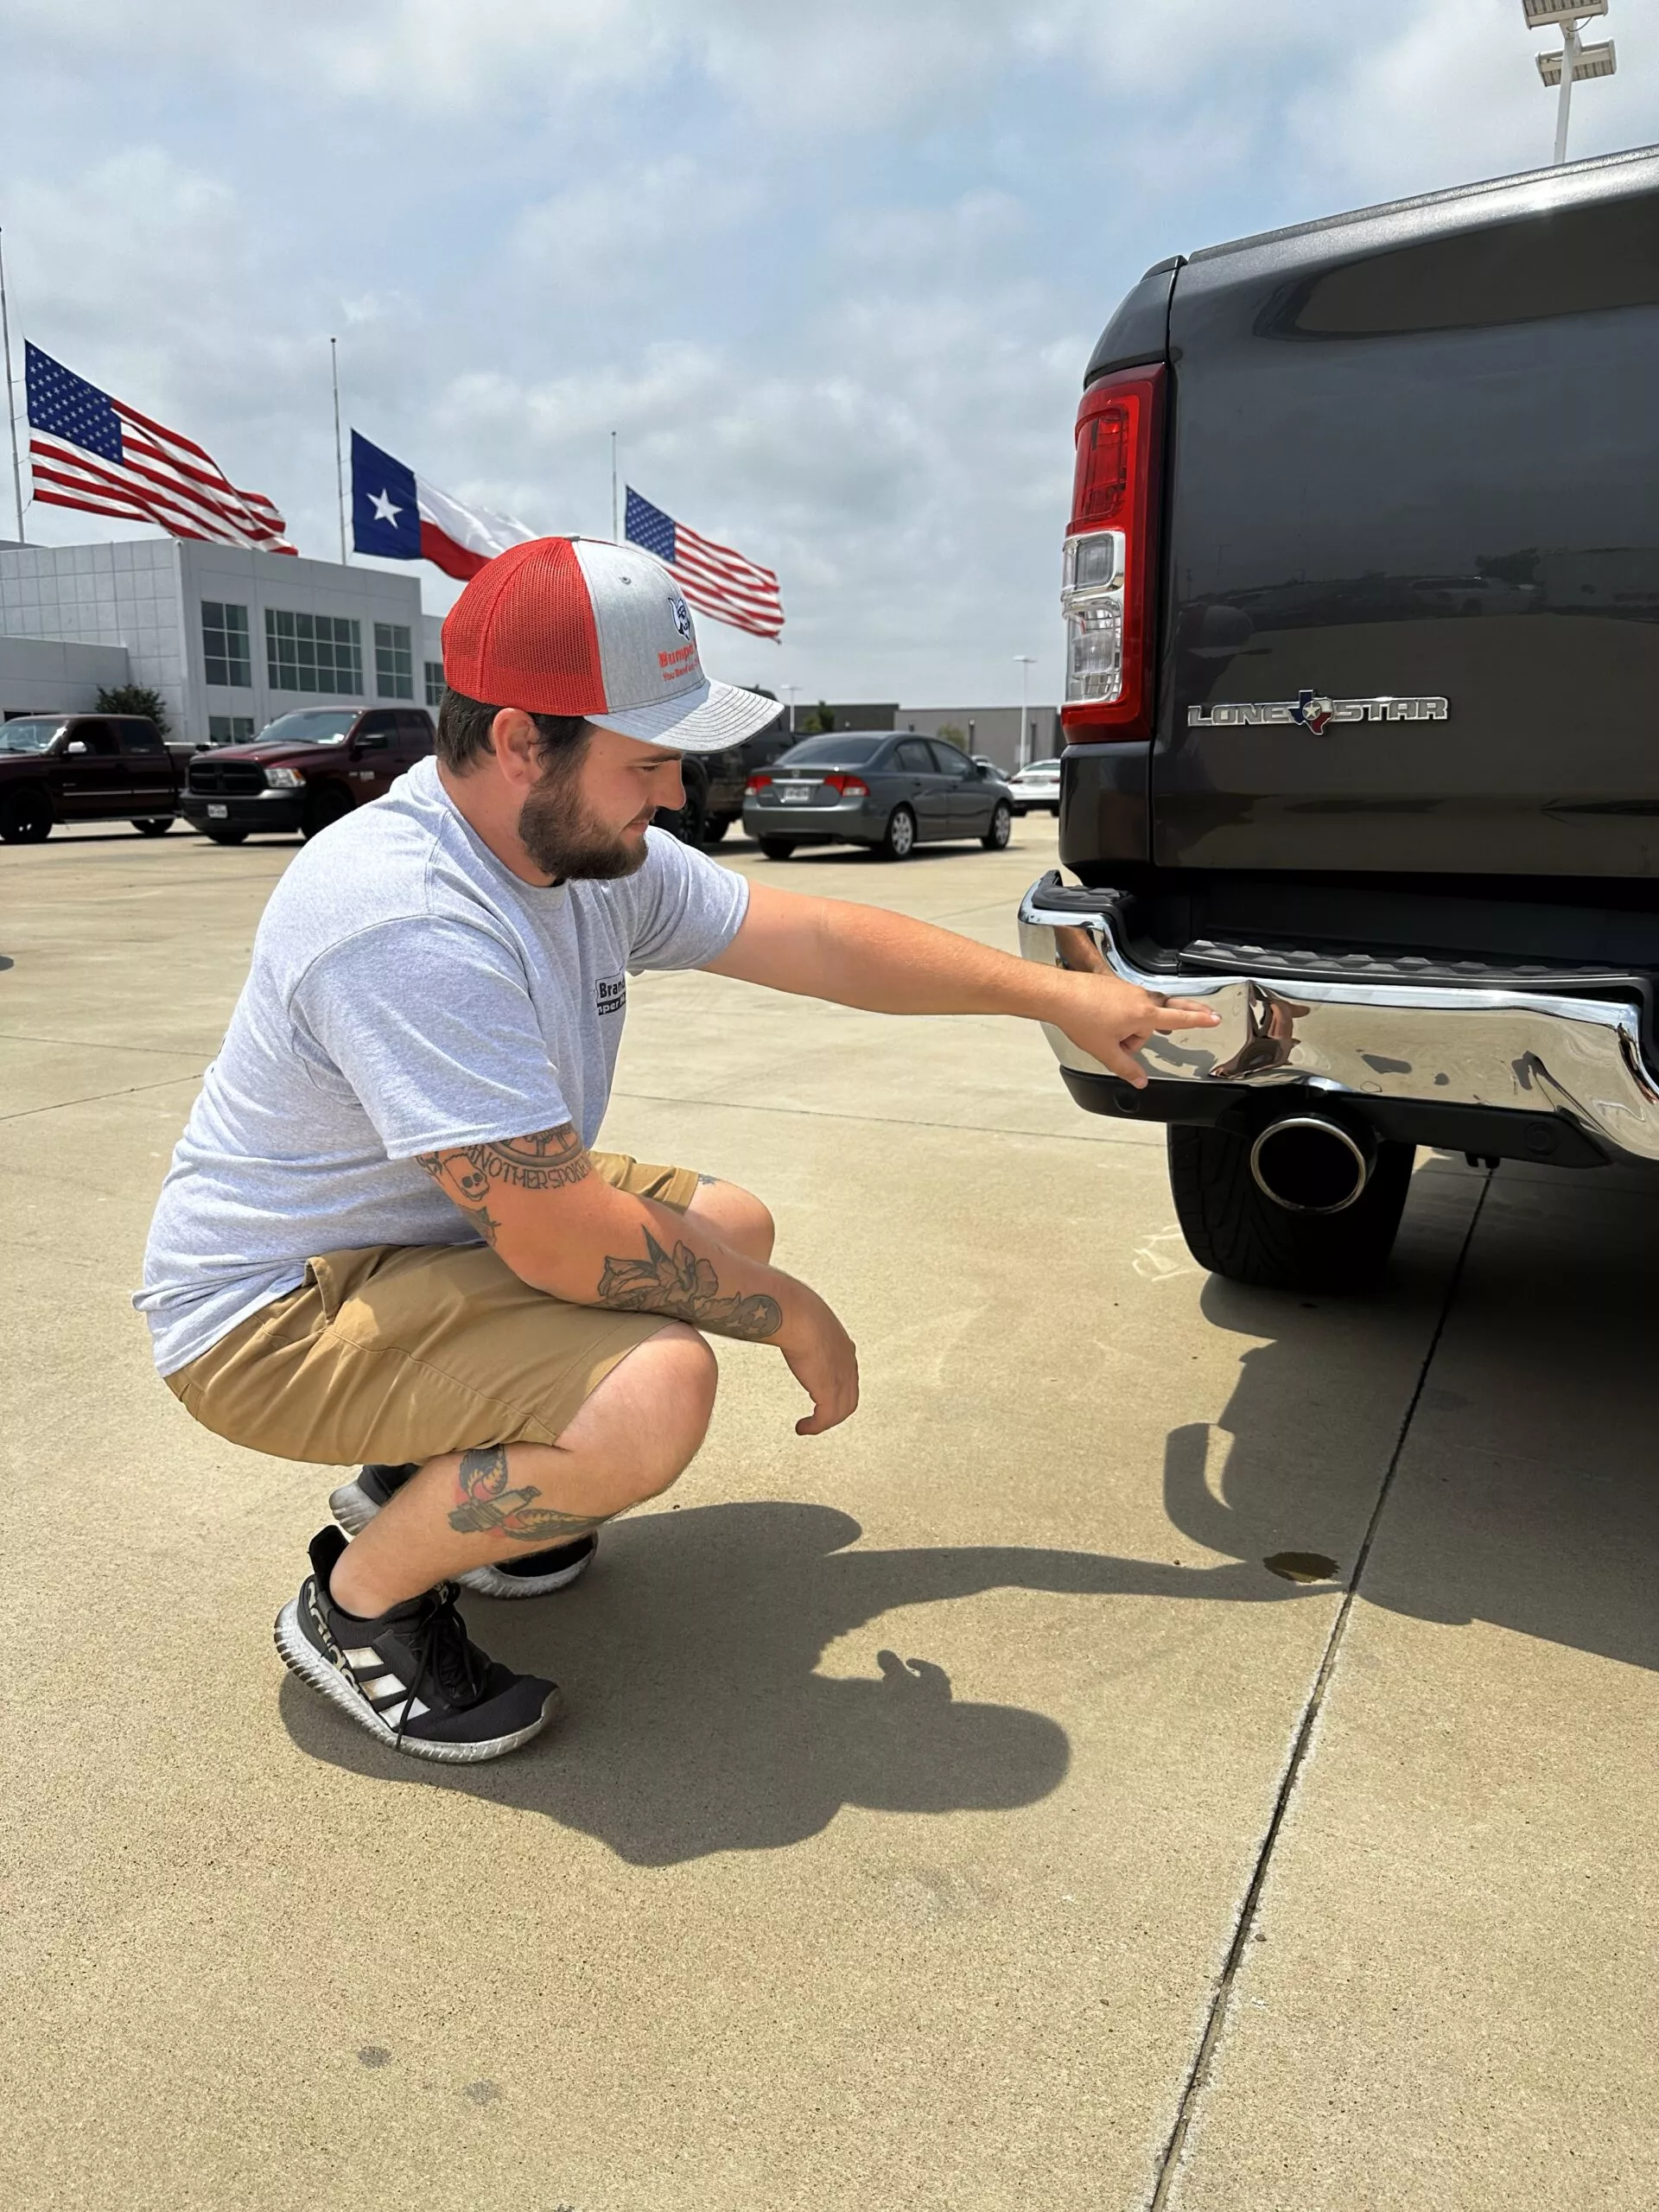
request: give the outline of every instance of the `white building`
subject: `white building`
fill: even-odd
[[[418,576],[167,537],[68,547],[0,546],[0,709],[72,708],[92,705],[98,683],[127,682],[152,687],[162,696],[175,736],[203,742],[248,739],[277,714],[308,703],[400,699],[435,706],[442,687],[438,618],[423,616]],[[30,674],[25,697],[22,665],[12,677],[12,646],[20,640],[50,640],[60,651],[93,646],[124,652],[124,664],[95,677],[67,659],[62,671],[63,696],[41,696],[52,672],[44,666]]]
[[[124,646],[65,643],[35,638],[0,636],[0,718],[31,712],[76,712],[93,709],[99,690],[124,684],[131,680],[129,657]]]

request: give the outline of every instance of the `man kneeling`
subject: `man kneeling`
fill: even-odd
[[[593,1149],[608,1100],[631,970],[690,968],[893,1014],[1001,1013],[1053,1022],[1109,1067],[1141,1082],[1134,1054],[1151,1034],[1214,1019],[1101,976],[1046,970],[887,912],[757,887],[648,826],[656,810],[681,804],[680,755],[730,747],[776,715],[776,702],[703,678],[690,617],[668,571],[644,551],[600,541],[545,539],[512,548],[474,576],[447,619],[437,755],[308,847],[278,883],[258,927],[249,979],[175,1154],[152,1225],[142,1294],[159,1370],[191,1415],[227,1440],[282,1457],[362,1469],[330,1498],[337,1522],[311,1541],[310,1573],[276,1623],[279,1651],[293,1670],[384,1743],[431,1759],[493,1758],[537,1735],[559,1706],[555,1685],[489,1661],[455,1610],[455,1583],[498,1597],[537,1596],[570,1583],[590,1560],[603,1522],[671,1485],[702,1444],[717,1383],[709,1332],[775,1346],[813,1402],[800,1433],[827,1431],[855,1409],[858,1363],[849,1334],[823,1298],[770,1265],[773,1223],[758,1198],[715,1178]]]

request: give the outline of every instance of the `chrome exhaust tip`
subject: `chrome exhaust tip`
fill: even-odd
[[[1272,1122],[1255,1136],[1249,1155],[1250,1172],[1256,1185],[1274,1203],[1288,1211],[1329,1215],[1342,1211],[1357,1200],[1368,1184],[1376,1160],[1376,1141],[1368,1129],[1352,1129],[1319,1114],[1289,1114]]]

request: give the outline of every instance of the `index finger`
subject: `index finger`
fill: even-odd
[[[1153,1027],[1161,1033],[1188,1027],[1217,1026],[1221,1017],[1212,1007],[1201,1002],[1178,999],[1162,1000],[1153,1017]]]

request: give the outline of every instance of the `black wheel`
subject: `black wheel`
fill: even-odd
[[[1012,810],[1006,802],[999,802],[994,810],[989,826],[981,840],[983,849],[988,851],[999,851],[1007,848],[1010,841],[1012,823]]]
[[[1362,1289],[1381,1275],[1395,1242],[1411,1178],[1415,1147],[1401,1142],[1380,1142],[1370,1177],[1359,1198],[1338,1212],[1289,1211],[1268,1197],[1251,1176],[1251,1139],[1215,1128],[1174,1125],[1167,1131],[1170,1179],[1178,1219],[1189,1250],[1201,1266],[1231,1280],[1269,1288],[1341,1291]]]
[[[899,806],[894,810],[887,823],[883,836],[874,850],[881,859],[891,861],[899,861],[908,858],[913,850],[916,840],[916,824],[914,817],[906,806]]]
[[[150,837],[157,837],[167,834],[173,828],[176,817],[135,818],[131,825],[142,835]]]
[[[213,826],[205,828],[204,833],[209,840],[219,845],[232,846],[239,845],[245,842],[249,833],[245,829],[234,829]]]
[[[704,842],[709,844],[717,843],[724,838],[732,826],[734,817],[728,816],[710,816],[705,820],[704,835]]]
[[[319,835],[331,824],[353,810],[353,803],[349,794],[336,785],[323,785],[308,792],[303,804],[301,826],[302,837],[308,841]]]
[[[762,855],[768,859],[780,861],[789,860],[796,849],[794,841],[789,839],[761,836],[758,841]]]
[[[1057,803],[1047,810],[1058,822],[1060,813],[1060,807]]]
[[[44,788],[27,787],[10,795],[0,807],[0,838],[9,842],[30,843],[47,841],[54,826],[49,798]]]

